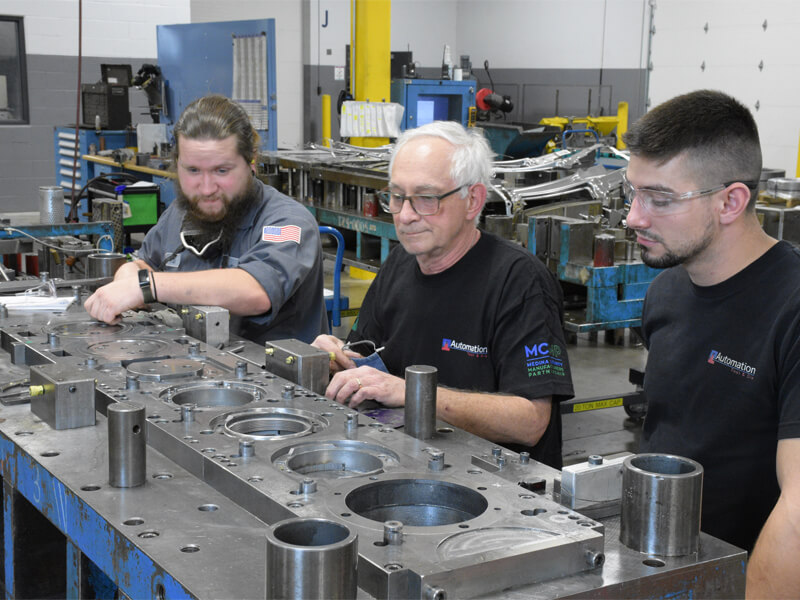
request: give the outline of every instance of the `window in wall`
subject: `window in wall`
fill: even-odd
[[[29,123],[26,57],[24,39],[23,17],[7,16],[0,15],[0,126],[12,124],[25,124]]]

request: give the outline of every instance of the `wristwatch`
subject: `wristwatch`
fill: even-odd
[[[140,269],[138,272],[138,276],[139,286],[142,292],[144,303],[149,304],[155,302],[156,300],[153,294],[150,277],[150,271],[147,269]]]

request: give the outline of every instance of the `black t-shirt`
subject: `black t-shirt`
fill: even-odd
[[[483,232],[479,240],[462,259],[444,272],[433,275],[423,275],[415,258],[399,246],[393,250],[368,291],[348,341],[368,339],[385,348],[380,354],[391,374],[403,377],[407,366],[418,364],[435,366],[438,370],[438,382],[442,385],[463,390],[512,394],[531,399],[552,396],[556,402],[573,397],[573,391],[561,319],[562,295],[557,281],[539,260],[522,248]],[[554,403],[549,427],[535,448],[505,444],[514,451],[529,451],[535,460],[561,468],[561,432],[559,407]]]
[[[671,453],[697,460],[704,468],[702,530],[750,551],[780,492],[776,475],[777,440],[800,436],[800,253],[782,241],[742,271],[718,285],[703,287],[694,285],[683,267],[667,269],[650,284],[643,309],[643,331],[649,352],[644,386],[648,405],[641,446],[641,452]]]

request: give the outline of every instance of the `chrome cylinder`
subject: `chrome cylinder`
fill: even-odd
[[[65,222],[64,206],[64,191],[62,187],[58,186],[39,186],[39,201],[40,223],[49,225],[62,224]]]
[[[424,365],[413,365],[406,368],[405,373],[405,390],[404,429],[405,433],[418,439],[424,440],[432,438],[436,428],[436,407],[437,377],[438,371],[435,367]]]
[[[88,255],[87,260],[88,267],[87,272],[89,278],[109,278],[113,277],[117,269],[123,265],[128,260],[124,254],[112,253],[98,253]]]
[[[107,408],[108,430],[108,444],[109,482],[111,486],[124,488],[129,487],[134,487],[144,484],[146,480],[146,457],[145,406],[130,402],[118,402],[109,404]]]
[[[620,541],[631,549],[644,553],[665,556],[681,556],[697,552],[699,545],[700,521],[702,495],[703,467],[695,461],[680,456],[657,454],[640,454],[628,457],[623,464]]]
[[[357,565],[358,561],[357,534],[344,524],[320,518],[293,518],[276,523],[268,532],[266,538],[266,599],[282,599],[295,598],[300,599],[357,598]]]

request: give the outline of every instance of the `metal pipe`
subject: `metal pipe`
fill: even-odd
[[[680,456],[656,454],[640,454],[628,457],[623,463],[622,496],[620,527],[620,541],[633,550],[644,553],[666,556],[682,556],[697,552],[699,544],[703,467],[695,461]]]
[[[357,534],[344,524],[320,518],[293,518],[276,523],[266,534],[266,596],[267,600],[294,598],[300,599],[357,598]]]
[[[140,486],[145,483],[146,475],[145,406],[130,402],[118,402],[107,405],[108,428],[108,444],[109,482],[111,486],[124,488]]]
[[[406,368],[405,373],[405,408],[404,412],[405,418],[404,425],[405,433],[415,438],[424,440],[432,438],[435,431],[436,421],[436,407],[437,377],[438,371],[435,367],[424,365],[413,365]]]

